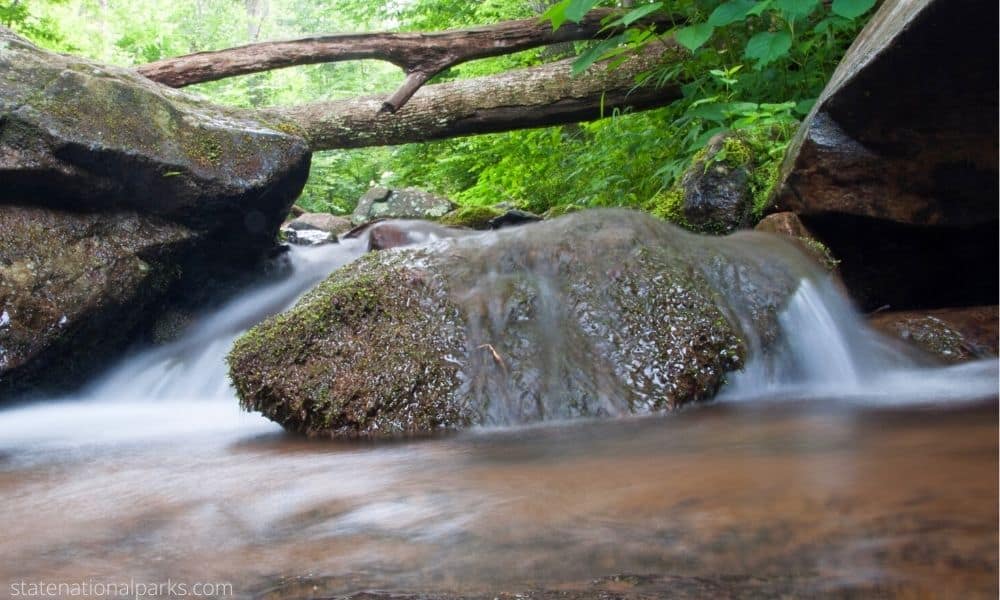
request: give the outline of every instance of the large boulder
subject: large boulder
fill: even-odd
[[[997,297],[998,150],[997,34],[994,20],[983,16],[996,13],[996,4],[984,1],[923,0],[887,0],[852,45],[790,145],[771,211],[793,211],[842,261],[841,274],[858,303],[871,310],[888,304],[897,309],[992,303]]]
[[[308,175],[310,154],[305,142],[280,123],[264,123],[242,111],[217,107],[195,96],[159,85],[129,71],[83,59],[43,51],[0,26],[0,256],[0,308],[6,323],[0,334],[0,397],[42,374],[47,382],[72,376],[67,367],[122,346],[175,281],[199,274],[212,281],[224,267],[252,264],[272,249],[277,230]]]
[[[352,215],[352,222],[357,226],[379,219],[423,219],[438,220],[454,209],[455,205],[448,199],[414,188],[406,188],[393,190],[380,186],[374,186],[360,198]]]
[[[795,286],[800,272],[756,247],[774,245],[783,256],[791,249],[777,237],[729,240],[714,245],[645,214],[626,211],[586,211],[554,220],[500,231],[437,241],[429,246],[371,253],[336,272],[288,312],[265,321],[238,340],[229,358],[232,378],[245,408],[258,411],[289,429],[313,435],[360,436],[414,433],[479,424],[516,423],[543,419],[631,414],[666,409],[712,396],[732,370],[742,366],[751,336],[758,346],[776,326],[775,316]]]

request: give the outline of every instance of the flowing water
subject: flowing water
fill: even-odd
[[[782,339],[766,356],[758,352],[713,403],[662,416],[486,428],[437,438],[376,443],[309,441],[286,435],[260,416],[240,412],[226,378],[224,355],[239,332],[288,305],[330,271],[361,254],[364,240],[348,240],[339,245],[291,250],[294,276],[244,293],[241,297],[197,322],[175,343],[138,353],[70,397],[30,402],[0,409],[0,595],[14,596],[35,582],[89,584],[89,597],[122,582],[197,584],[209,597],[272,598],[334,597],[370,590],[493,597],[494,593],[535,591],[536,597],[599,597],[603,594],[711,597],[834,596],[997,597],[997,362],[987,361],[948,368],[929,367],[869,331],[829,280],[805,277],[780,317]]]

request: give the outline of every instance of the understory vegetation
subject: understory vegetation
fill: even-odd
[[[489,206],[502,202],[539,213],[561,205],[641,207],[675,221],[678,179],[714,134],[736,131],[745,142],[731,151],[752,152],[754,209],[761,211],[783,153],[798,123],[809,111],[838,62],[876,4],[876,0],[678,0],[674,1],[530,0],[330,0],[0,0],[0,21],[45,47],[121,65],[136,65],[172,56],[266,40],[336,32],[384,30],[428,31],[487,24],[509,19],[542,18],[556,27],[580,19],[590,8],[619,6],[624,12],[610,23],[626,30],[603,41],[562,45],[464,64],[440,74],[435,81],[487,75],[575,55],[579,71],[598,60],[619,61],[643,46],[661,43],[670,36],[690,53],[689,59],[645,72],[636,85],[680,86],[684,97],[665,108],[634,114],[614,112],[595,122],[392,147],[322,152],[314,156],[311,178],[297,204],[310,211],[347,213],[370,185],[414,186],[448,196],[463,206]],[[402,80],[402,72],[387,63],[356,61],[279,70],[197,85],[190,89],[220,103],[252,107],[294,104],[368,94],[389,94]],[[642,18],[657,13],[670,14],[674,27],[656,32],[641,25]]]

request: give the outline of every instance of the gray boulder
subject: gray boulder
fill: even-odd
[[[351,219],[354,225],[361,225],[377,219],[417,219],[438,220],[456,207],[449,199],[437,196],[415,188],[405,188],[397,190],[376,186],[369,190],[359,200]]]
[[[0,339],[0,397],[41,379],[75,383],[85,367],[133,338],[138,328],[167,297],[191,299],[207,287],[192,280],[216,281],[225,270],[246,268],[262,259],[272,249],[277,230],[308,175],[310,154],[303,138],[284,132],[282,123],[263,123],[242,111],[217,107],[193,95],[158,85],[128,70],[44,51],[0,26],[0,220],[0,313],[6,315]]]

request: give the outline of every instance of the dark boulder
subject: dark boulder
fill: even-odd
[[[48,383],[63,379],[77,384],[78,364],[98,360],[127,341],[171,287],[200,273],[208,282],[219,279],[221,271],[254,265],[271,251],[278,228],[308,175],[310,153],[302,138],[283,132],[281,123],[263,123],[238,110],[217,107],[200,98],[156,84],[128,70],[45,51],[0,27],[0,218],[0,311],[7,316],[0,335],[0,397],[35,380],[40,373]],[[169,295],[177,297],[209,287],[193,284]]]
[[[852,45],[789,147],[772,211],[793,211],[841,261],[842,277],[857,302],[868,310],[888,304],[897,309],[992,303],[996,301],[998,197],[998,40],[995,23],[996,3],[981,1],[921,0],[887,0]]]
[[[641,212],[586,211],[542,223],[442,241],[428,246],[372,253],[334,273],[290,311],[261,323],[237,341],[229,357],[230,371],[244,408],[259,411],[287,428],[312,435],[363,436],[424,432],[480,424],[515,423],[557,418],[620,415],[667,409],[712,396],[731,370],[743,365],[747,334],[766,340],[776,315],[795,287],[801,272],[761,248],[772,246],[782,255],[800,256],[780,239],[751,234],[725,241],[696,237]]]

